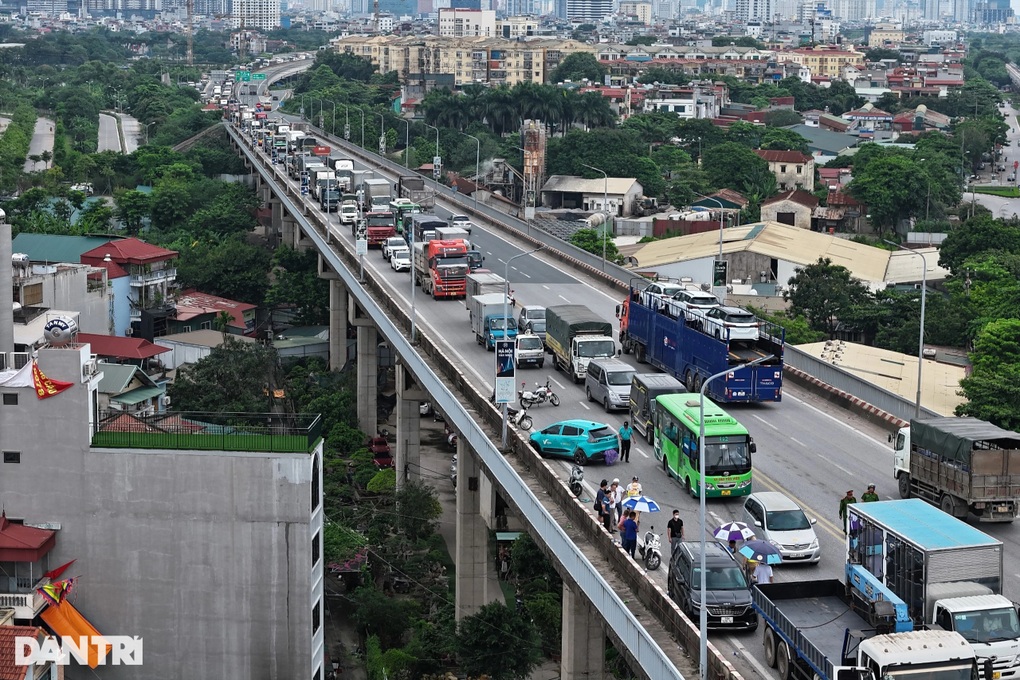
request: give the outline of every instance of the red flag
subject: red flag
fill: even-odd
[[[74,559],[56,568],[47,572],[43,576],[44,578],[48,578],[52,581],[57,580],[77,559]]]
[[[51,397],[71,387],[74,383],[55,380],[47,377],[41,370],[34,361],[32,371],[34,384],[38,398],[43,399]]]

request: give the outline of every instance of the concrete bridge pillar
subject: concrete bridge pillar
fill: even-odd
[[[602,680],[604,676],[605,646],[605,633],[602,626],[602,617],[580,593],[575,593],[564,580],[562,593],[561,680]]]
[[[421,478],[420,457],[420,403],[428,398],[415,381],[413,376],[403,364],[398,362],[396,366],[396,394],[397,398],[396,439],[396,456],[395,460],[397,476],[396,486],[398,491],[402,489],[408,480]]]
[[[281,244],[288,246],[294,249],[298,249],[298,241],[300,230],[296,221],[290,215],[285,215],[282,222],[282,233]]]
[[[488,530],[479,512],[481,495],[480,480],[482,471],[475,454],[462,438],[458,438],[457,454],[458,468],[456,495],[456,574],[455,617],[458,622],[464,618],[475,614],[486,604],[502,596],[494,575],[488,547]]]
[[[348,292],[342,281],[337,278],[330,278],[329,284],[329,370],[340,370],[347,363],[347,350]]]
[[[378,332],[373,322],[357,304],[350,300],[348,307],[348,322],[357,328],[357,369],[358,413],[359,427],[370,436],[378,432],[378,343]]]

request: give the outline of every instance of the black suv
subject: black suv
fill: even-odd
[[[750,589],[743,571],[727,548],[718,542],[711,541],[706,544],[706,578],[708,614],[708,628],[713,629],[723,628],[750,631],[756,630],[758,625],[757,615],[751,605]],[[700,602],[700,571],[701,543],[696,541],[686,541],[680,543],[672,553],[667,580],[668,594],[694,623],[698,623]]]

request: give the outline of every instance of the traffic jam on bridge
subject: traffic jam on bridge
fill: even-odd
[[[306,122],[271,113],[273,99],[260,93],[252,104],[231,103],[226,114],[252,147],[283,169],[304,200],[327,217],[331,237],[354,251],[391,288],[393,296],[411,310],[416,289],[422,331],[463,359],[466,371],[500,404],[520,398],[531,444],[586,500],[592,516],[603,497],[597,478],[620,490],[619,505],[611,493],[598,512],[608,531],[615,531],[629,492],[657,502],[661,515],[641,512],[638,560],[654,542],[666,547],[662,568],[643,560],[649,574],[696,626],[704,614],[714,643],[743,676],[777,674],[782,679],[904,678],[922,671],[929,680],[1008,680],[1020,674],[1020,621],[1005,569],[1015,541],[1006,536],[1020,497],[1020,436],[975,419],[945,418],[913,421],[884,441],[886,432],[865,420],[834,414],[804,388],[784,384],[784,329],[724,303],[725,286],[637,277],[612,287],[538,251],[500,228],[500,214],[487,209],[464,215],[471,202],[449,195],[417,173],[377,162],[366,166],[367,153],[320,134]],[[501,367],[522,389],[497,388],[494,355],[512,347],[513,367]],[[674,507],[687,531],[663,537]],[[982,532],[966,520],[987,521]],[[702,526],[698,508],[707,499]],[[745,636],[758,629],[761,642]]]

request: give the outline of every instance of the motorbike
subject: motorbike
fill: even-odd
[[[527,413],[527,408],[517,409],[507,406],[507,415],[509,423],[520,430],[527,431],[531,429],[533,424],[532,418]]]
[[[654,527],[650,527],[650,530],[645,533],[642,540],[640,540],[637,546],[641,560],[643,561],[647,570],[652,571],[657,570],[661,563],[661,540],[659,535],[654,532]]]
[[[526,382],[522,382],[522,388],[518,393],[519,400],[523,408],[527,408],[548,402],[555,406],[560,406],[560,398],[551,390],[549,378],[544,385],[537,383],[534,390],[526,390]]]
[[[583,468],[577,465],[574,465],[571,471],[570,477],[568,481],[568,485],[572,493],[577,497],[582,493],[583,488],[582,484],[584,475]]]
[[[450,478],[455,489],[456,488],[457,482],[457,457],[455,454],[452,459],[450,470],[451,470]]]

